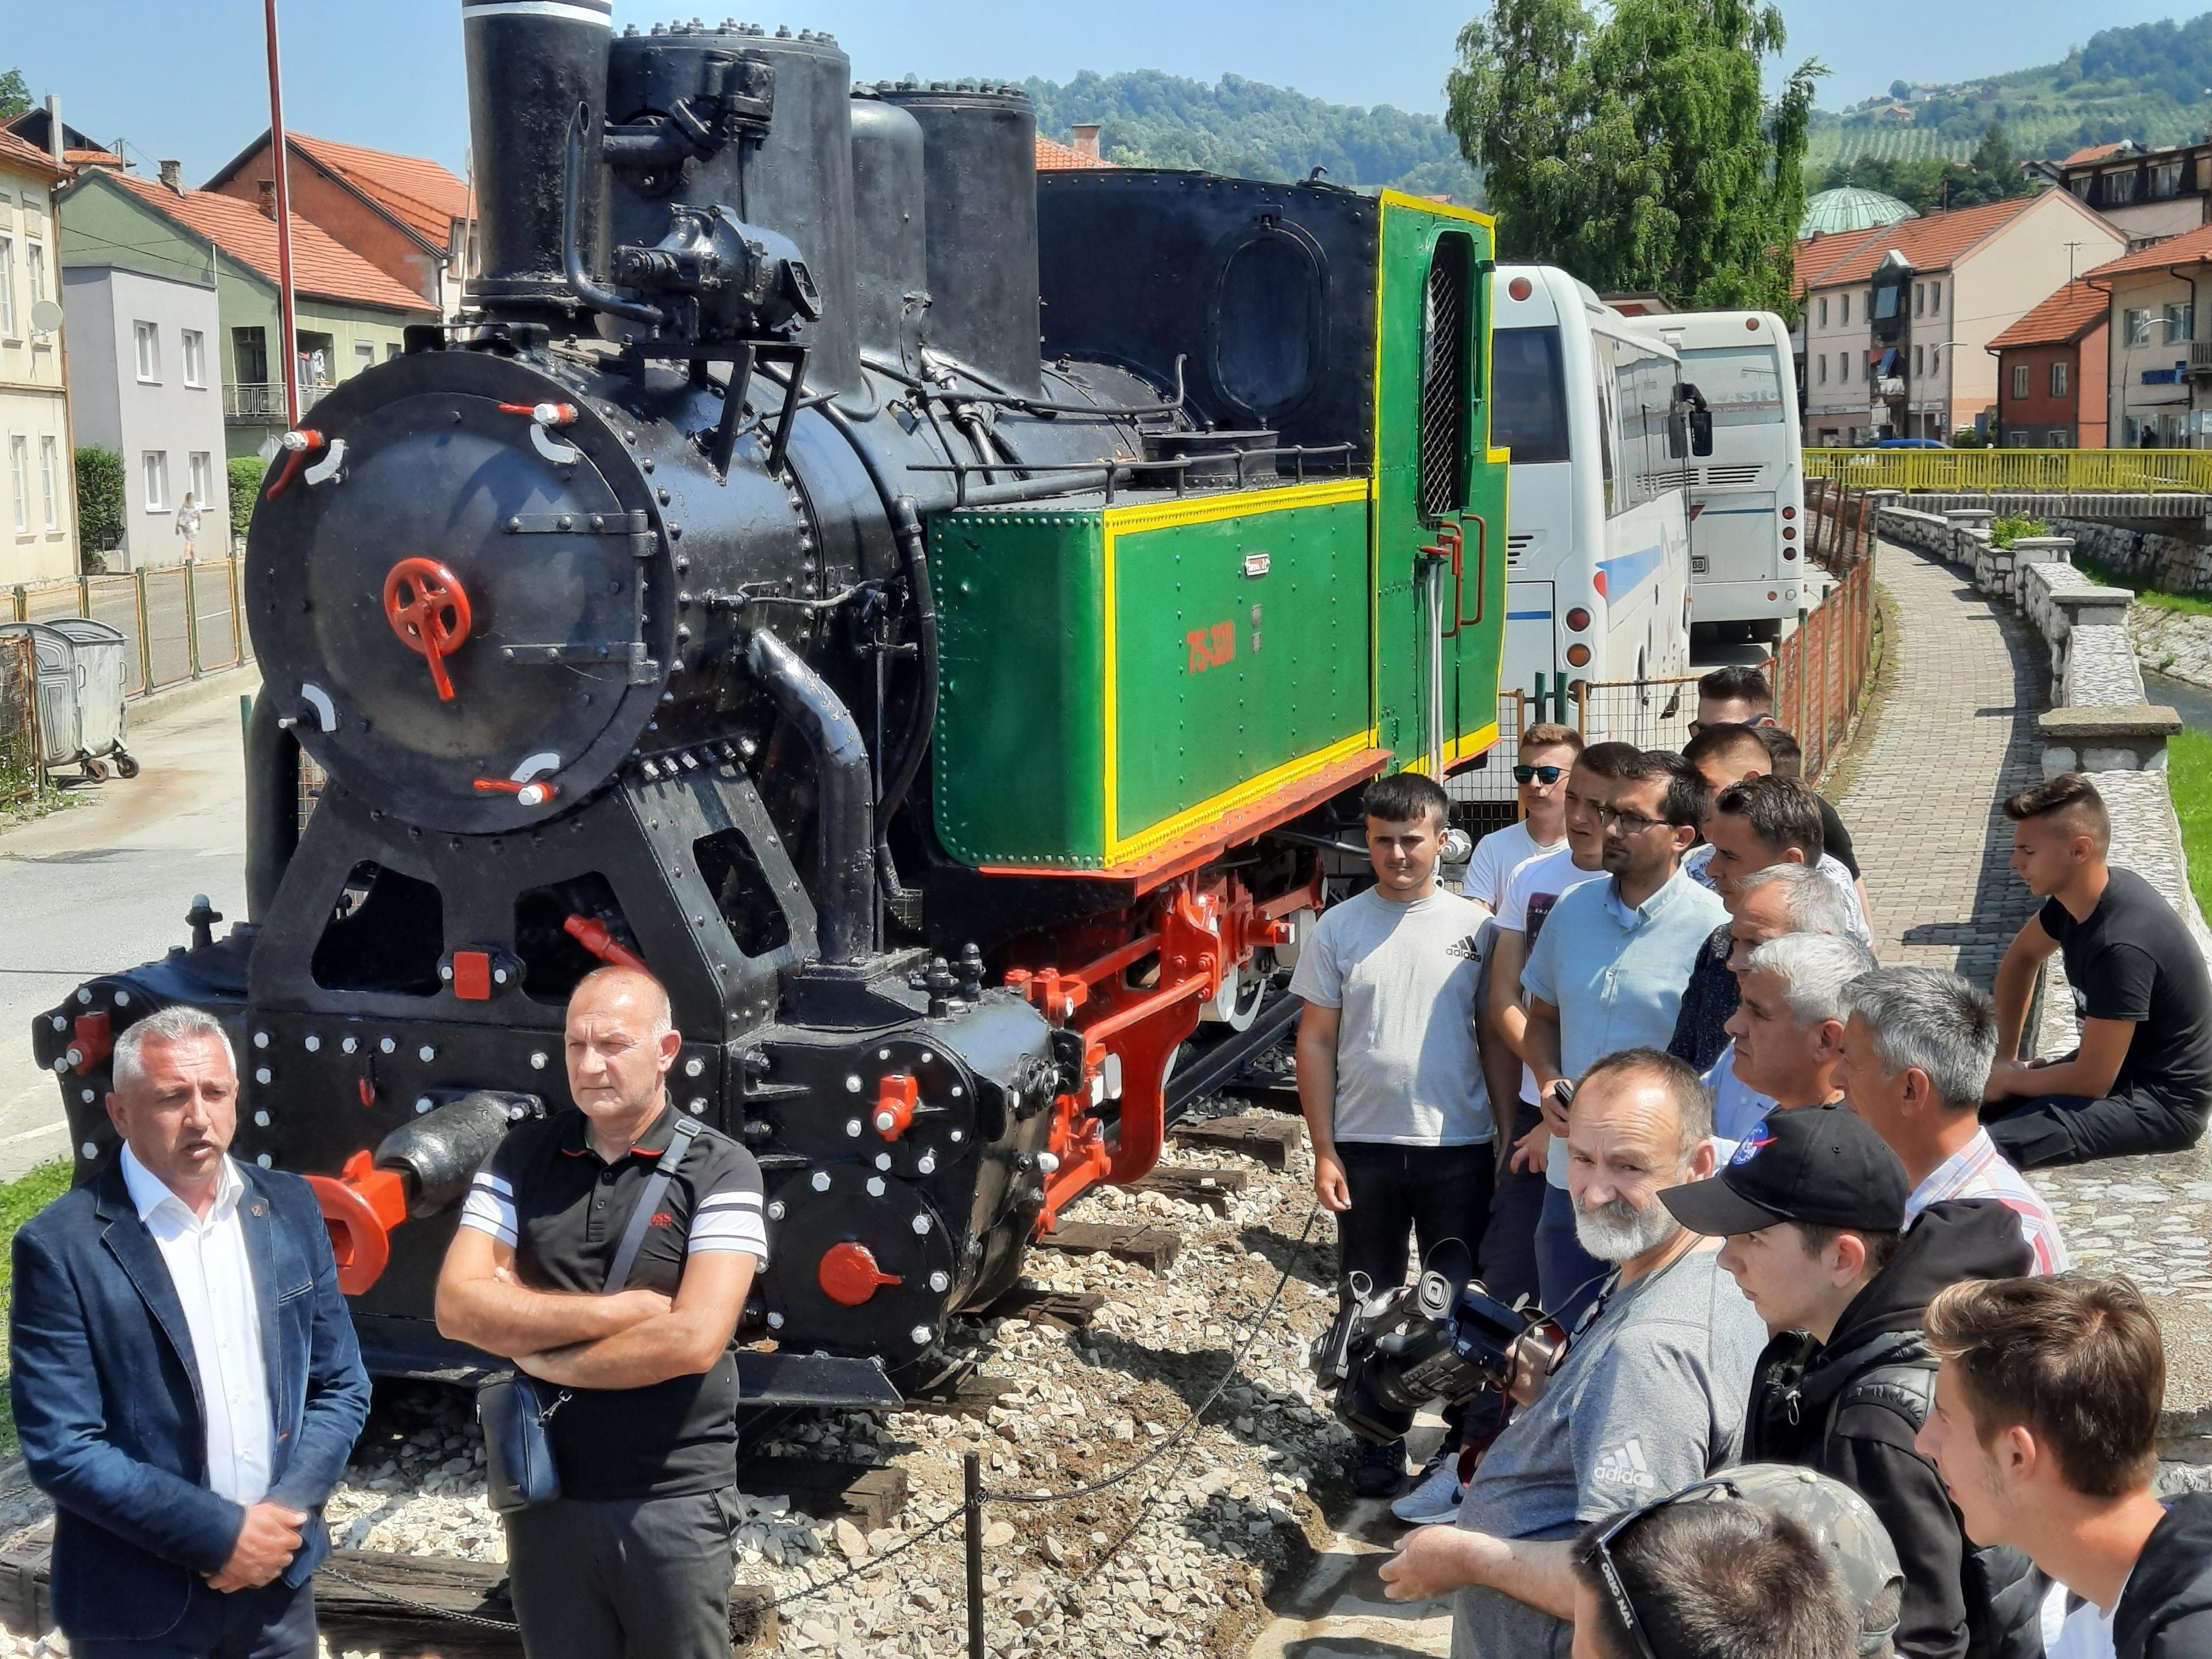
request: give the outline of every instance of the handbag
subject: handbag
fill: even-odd
[[[550,1419],[574,1393],[567,1388],[550,1392],[550,1385],[518,1370],[481,1383],[477,1393],[477,1413],[484,1440],[488,1503],[494,1512],[504,1514],[556,1500],[562,1493],[549,1429]],[[656,1171],[641,1191],[611,1267],[603,1293],[614,1294],[624,1288],[650,1223],[674,1174],[702,1126],[686,1115],[678,1119],[675,1132]]]

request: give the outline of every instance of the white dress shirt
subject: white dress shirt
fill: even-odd
[[[160,1251],[183,1309],[204,1406],[207,1485],[216,1494],[247,1506],[264,1498],[271,1481],[272,1424],[257,1294],[238,1206],[246,1190],[243,1178],[228,1156],[222,1161],[216,1198],[204,1220],[161,1179],[145,1168],[126,1145],[118,1160],[131,1200]]]

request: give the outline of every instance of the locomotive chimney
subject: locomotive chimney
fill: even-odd
[[[605,180],[600,150],[612,0],[536,0],[527,7],[495,0],[462,0],[474,173],[478,204],[480,270],[469,292],[492,316],[541,319],[574,309],[563,268],[564,193],[569,131],[582,107],[585,135],[576,236],[586,270],[599,270]]]

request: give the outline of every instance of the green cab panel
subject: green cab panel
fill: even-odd
[[[941,689],[933,750],[933,813],[939,840],[954,856],[976,866],[1111,871],[1134,862],[1370,749],[1370,484],[1358,477],[1078,512],[994,508],[952,513],[934,521],[931,534],[940,612]]]

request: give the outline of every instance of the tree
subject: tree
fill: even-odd
[[[1601,19],[1579,0],[1496,0],[1488,16],[1468,23],[1458,38],[1459,61],[1447,80],[1448,123],[1470,162],[1485,171],[1486,196],[1499,217],[1500,257],[1557,263],[1601,290],[1655,290],[1692,307],[1790,309],[1790,252],[1804,198],[1803,164],[1815,80],[1827,72],[1814,59],[1799,65],[1771,105],[1760,92],[1760,64],[1785,44],[1779,9],[1752,0],[1618,0]]]
[[[1909,97],[1911,89],[1908,84],[1900,78],[1893,81],[1889,88],[1889,94],[1892,100],[1901,102],[1906,100]]]
[[[266,464],[254,458],[230,458],[227,465],[231,530],[237,538],[247,534],[252,513],[268,471]]]
[[[0,122],[10,121],[31,110],[32,100],[27,79],[20,68],[11,68],[0,74]]]
[[[125,529],[125,479],[122,459],[118,452],[98,446],[82,446],[75,450],[74,463],[81,554],[87,571],[92,570],[99,555],[120,546]]]

